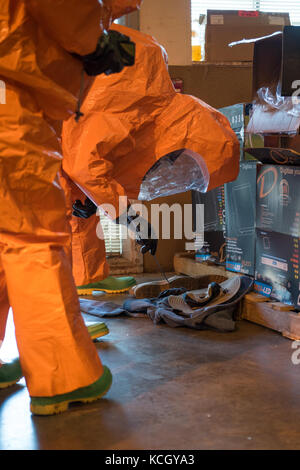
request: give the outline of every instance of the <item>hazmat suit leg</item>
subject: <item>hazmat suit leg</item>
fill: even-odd
[[[1,326],[5,323],[8,304],[13,310],[16,338],[20,356],[20,361],[30,395],[38,397],[51,396],[67,393],[95,382],[103,374],[103,367],[82,318],[75,285],[72,276],[71,264],[67,254],[70,244],[70,229],[66,215],[65,196],[58,182],[57,175],[61,167],[60,145],[53,128],[46,122],[44,115],[28,91],[23,88],[17,88],[6,83],[6,104],[0,104],[1,125],[0,130],[0,199],[1,203],[0,224],[0,242],[2,247],[0,258],[4,271],[1,284]],[[9,305],[5,296],[4,275],[7,288]]]
[[[83,192],[72,181],[62,170],[59,175],[61,185],[65,194],[67,209],[67,214],[71,227],[72,237],[70,250],[70,254],[72,261],[73,276],[75,281],[76,286],[97,282],[107,278],[109,274],[109,267],[106,258],[105,243],[99,215],[95,214],[87,219],[84,219],[72,216],[72,206],[76,200],[84,200],[85,196]]]
[[[8,298],[5,275],[2,264],[0,264],[0,346],[2,341],[4,341],[6,327],[7,319],[10,307]]]
[[[71,221],[72,233],[72,251],[73,273],[76,285],[79,286],[104,280],[109,274],[109,267],[106,258],[105,243],[103,237],[100,236],[102,232],[101,224],[98,216],[94,215],[87,219],[81,219],[73,217]]]

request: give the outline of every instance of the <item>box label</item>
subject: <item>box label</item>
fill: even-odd
[[[242,269],[241,264],[241,263],[229,261],[226,261],[226,270],[240,273]]]
[[[222,15],[211,15],[211,24],[214,25],[223,25],[224,23],[224,16]]]
[[[285,24],[285,18],[277,16],[269,16],[269,24],[271,25],[275,25],[284,26]]]
[[[239,16],[242,17],[259,17],[259,12],[257,11],[244,11],[240,10],[239,12]]]
[[[272,290],[272,286],[265,284],[261,282],[255,281],[254,286],[254,291],[264,296],[269,297],[271,296]]]

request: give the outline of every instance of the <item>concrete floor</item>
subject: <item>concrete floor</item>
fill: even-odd
[[[0,391],[0,450],[44,450],[137,449],[169,450],[222,449],[300,449],[300,365],[293,365],[291,358],[293,351],[292,342],[276,333],[245,321],[239,322],[237,331],[229,334],[193,330],[181,328],[173,329],[165,325],[157,326],[147,319],[121,317],[106,320],[111,333],[95,344],[103,362],[111,368],[114,378],[113,385],[106,398],[89,405],[72,407],[67,413],[51,417],[33,417],[29,410],[29,398],[24,381],[12,388]],[[9,337],[1,351],[2,358],[15,357],[16,347],[13,338],[13,326],[10,321]],[[97,318],[85,315],[86,324],[97,322]],[[124,297],[114,297],[119,303]]]

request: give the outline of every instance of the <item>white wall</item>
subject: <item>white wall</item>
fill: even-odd
[[[155,37],[157,41],[163,45],[167,51],[169,58],[169,65],[188,65],[192,63],[191,40],[191,0],[144,0],[141,7],[140,14],[140,30]]]

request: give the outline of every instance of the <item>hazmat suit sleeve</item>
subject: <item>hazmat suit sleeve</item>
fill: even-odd
[[[47,33],[58,42],[61,47],[69,52],[76,53],[82,55],[91,54],[96,48],[97,42],[104,30],[108,29],[113,20],[138,8],[142,0],[102,0],[27,0],[27,7],[31,14]]]

